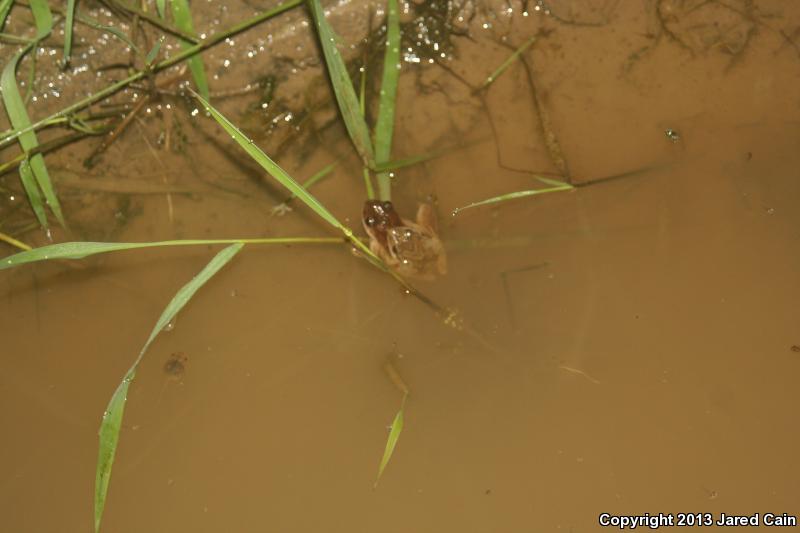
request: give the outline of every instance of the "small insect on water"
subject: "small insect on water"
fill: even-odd
[[[362,223],[370,239],[370,250],[401,276],[432,281],[437,275],[443,275],[447,272],[446,250],[438,236],[435,212],[430,204],[419,204],[415,221],[410,221],[399,216],[392,203],[388,201],[369,200],[365,202],[362,214]]]

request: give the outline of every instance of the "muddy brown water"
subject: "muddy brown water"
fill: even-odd
[[[640,2],[554,2],[549,16],[537,4],[475,3],[468,38],[455,36],[445,65],[403,62],[394,153],[401,156],[461,145],[424,164],[396,171],[393,198],[408,217],[418,202],[435,197],[450,263],[447,276],[418,286],[428,297],[458,313],[473,335],[449,327],[385,275],[338,246],[246,247],[196,297],[150,348],[130,393],[104,519],[104,531],[460,531],[585,531],[597,529],[599,513],[626,514],[700,512],[800,514],[798,404],[800,267],[800,106],[799,8],[787,2]],[[8,532],[90,531],[99,417],[170,297],[214,255],[213,247],[118,252],[79,265],[33,265],[0,273],[2,352],[0,359],[0,524]],[[280,218],[269,213],[285,196],[209,123],[197,126],[181,116],[188,138],[186,152],[170,151],[155,140],[169,118],[163,108],[129,131],[91,174],[79,165],[89,146],[48,158],[52,169],[191,188],[193,194],[64,192],[66,205],[93,204],[103,227],[79,226],[87,234],[121,241],[333,234],[302,206]],[[364,195],[358,164],[340,126],[332,125],[283,151],[279,162],[301,179],[337,159],[336,171],[313,191],[338,217],[357,229]],[[449,214],[453,209],[491,196],[536,187],[532,172],[559,172],[546,146],[527,73],[517,62],[481,96],[471,92],[513,49],[544,28],[525,59],[574,184],[639,170],[627,177],[560,193]],[[402,397],[381,368],[390,359],[411,390],[399,445],[377,489],[372,488],[388,429]],[[210,85],[242,86],[251,81],[249,66]],[[220,104],[241,121],[253,99]],[[276,133],[264,131],[260,143],[273,146]],[[302,28],[302,11],[291,18]]]

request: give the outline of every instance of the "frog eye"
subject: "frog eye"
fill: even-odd
[[[371,227],[375,226],[375,225],[377,221],[375,217],[371,216],[370,216],[366,218],[365,222],[367,226]]]

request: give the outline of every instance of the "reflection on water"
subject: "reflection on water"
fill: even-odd
[[[514,3],[511,15],[477,1],[469,38],[453,35],[454,57],[440,65],[403,64],[395,148],[398,158],[459,145],[433,161],[395,171],[394,205],[410,215],[419,203],[434,200],[448,257],[448,275],[417,287],[440,306],[457,310],[465,328],[453,329],[384,274],[339,247],[248,247],[194,299],[148,354],[130,396],[104,524],[109,531],[356,531],[585,531],[594,528],[599,514],[793,512],[800,490],[794,453],[800,443],[795,421],[798,330],[795,309],[800,293],[798,144],[800,115],[794,91],[800,58],[792,37],[800,12],[790,5],[768,12],[741,4],[661,2],[568,2],[548,16]],[[82,270],[43,264],[2,273],[3,356],[0,361],[4,522],[10,532],[89,529],[98,427],[104,406],[170,297],[210,259],[213,250],[199,248],[115,254],[89,263]],[[192,157],[166,157],[172,174],[184,178],[194,172],[208,187],[188,194],[134,196],[117,240],[266,235],[319,235],[328,230],[300,206],[280,218],[268,213],[286,194],[258,184],[258,173],[211,130],[188,136]],[[313,191],[335,214],[357,229],[364,199],[358,163],[341,131],[327,129],[324,144],[285,154],[280,162],[296,176],[307,177],[337,158],[342,164]],[[630,172],[621,179],[448,215],[454,208],[497,195],[537,187],[533,173],[559,174],[561,155],[575,185]],[[388,358],[409,389],[404,433],[377,490],[372,488],[390,423],[401,395],[382,369]],[[525,56],[528,70],[515,63],[487,91],[473,91],[514,49],[537,31],[541,36]],[[140,170],[155,173],[160,163],[141,159]]]

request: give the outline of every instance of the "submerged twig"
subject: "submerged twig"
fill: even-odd
[[[526,74],[532,95],[532,101],[536,114],[538,117],[544,143],[550,159],[560,174],[570,183],[571,179],[567,163],[553,128],[549,113],[544,103],[543,96],[535,80],[533,69],[529,64],[527,59],[522,55],[520,59]]]
[[[150,96],[145,96],[139,100],[129,112],[92,152],[84,161],[85,168],[91,168],[97,163],[99,158],[116,140],[127,128],[135,117],[150,100]]]
[[[84,131],[77,131],[38,145],[29,151],[20,153],[9,161],[0,164],[0,175],[17,168],[25,160],[33,155],[49,153],[91,135],[91,134]]]

